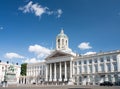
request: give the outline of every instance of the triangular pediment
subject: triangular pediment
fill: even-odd
[[[55,51],[49,55],[46,59],[49,59],[58,57],[71,56],[73,55],[67,53],[56,50],[57,51]]]
[[[59,52],[56,52],[55,54],[48,58],[58,57],[63,56],[67,56],[67,54]]]

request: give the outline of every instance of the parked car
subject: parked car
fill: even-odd
[[[113,83],[108,81],[104,81],[103,83],[100,83],[100,86],[113,86]]]
[[[33,84],[36,84],[34,81]]]

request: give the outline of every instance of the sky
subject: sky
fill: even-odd
[[[53,50],[54,50],[56,45],[55,44],[56,36],[60,33],[61,29],[64,29],[64,33],[69,37],[69,46],[72,50],[74,52],[78,54],[81,54],[86,55],[94,53],[99,53],[100,51],[105,52],[115,50],[120,50],[120,0],[0,0],[0,60],[5,61],[3,62],[9,61],[13,63],[33,63],[37,62],[44,61],[44,58],[50,54],[52,49]]]

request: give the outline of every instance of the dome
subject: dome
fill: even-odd
[[[57,35],[57,38],[68,38],[66,34],[64,34],[63,28],[60,33],[60,34]]]

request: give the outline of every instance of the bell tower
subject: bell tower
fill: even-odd
[[[56,40],[56,50],[68,50],[69,49],[68,44],[68,38],[66,34],[64,34],[64,30],[62,28],[60,34],[57,35]]]

